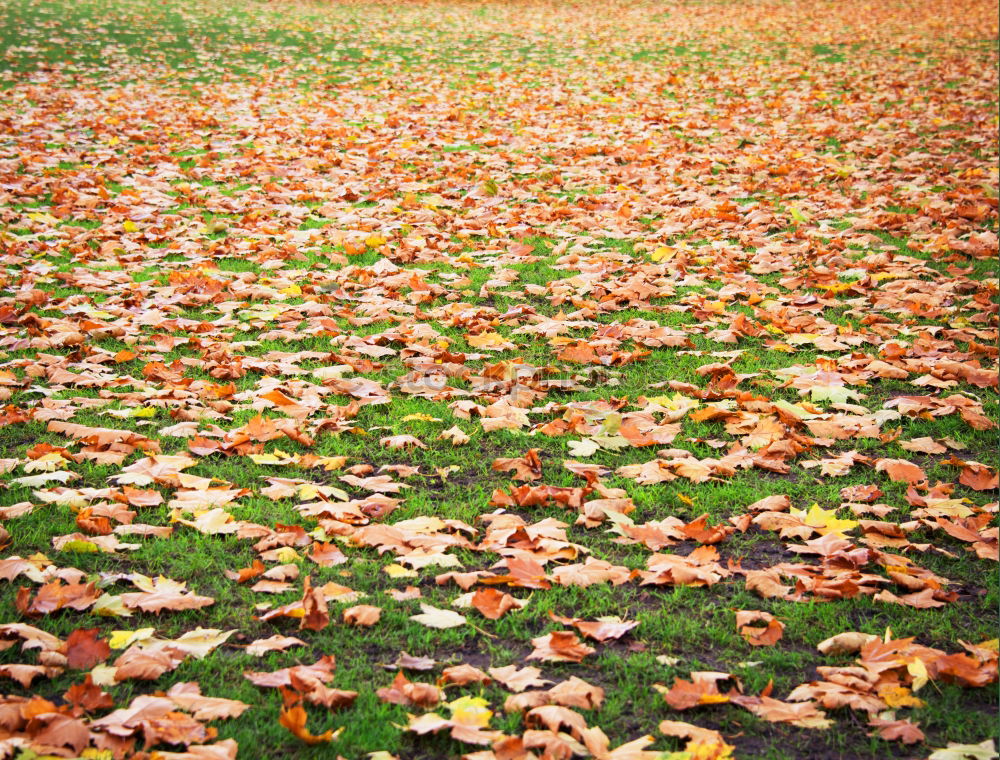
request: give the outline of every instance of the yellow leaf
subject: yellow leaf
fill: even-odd
[[[293,548],[286,546],[278,548],[275,552],[275,556],[278,562],[285,564],[293,562],[301,558],[299,555]]]
[[[331,456],[327,457],[321,457],[316,460],[316,464],[321,466],[328,471],[341,468],[346,463],[347,459],[345,456]]]
[[[503,336],[495,332],[485,332],[477,335],[468,335],[466,338],[467,343],[471,346],[479,348],[486,348],[504,345],[507,341]]]
[[[832,534],[844,536],[844,531],[850,530],[859,525],[857,521],[836,518],[836,510],[824,510],[814,503],[807,512],[803,510],[790,510],[790,514],[802,520],[804,524],[815,529],[822,535]]]
[[[63,545],[63,551],[78,553],[97,553],[99,550],[95,544],[85,540],[72,540]]]
[[[493,714],[488,708],[488,701],[480,697],[463,696],[447,704],[447,706],[451,712],[453,721],[469,726],[487,727]]]
[[[915,707],[919,708],[925,706],[925,701],[915,697],[908,688],[900,686],[886,688],[879,691],[878,695],[886,704],[889,708],[910,707]]]
[[[278,292],[287,295],[296,296],[301,295],[302,291],[300,287],[296,284],[293,284],[285,288],[279,290]]]
[[[101,750],[94,748],[88,748],[83,750],[80,756],[81,760],[113,760],[113,752],[110,750]]]
[[[735,747],[724,743],[710,743],[691,741],[687,744],[684,752],[675,754],[684,756],[686,760],[727,760],[732,757],[732,753]]]
[[[929,675],[925,663],[919,658],[915,657],[907,663],[907,670],[913,679],[912,689],[915,693],[929,681]]]
[[[154,634],[156,630],[152,627],[148,627],[135,630],[136,631],[120,630],[112,631],[109,641],[109,646],[113,649],[124,649],[137,641],[145,640],[151,638]]]
[[[676,250],[665,246],[662,246],[655,249],[650,255],[651,260],[655,262],[672,259],[676,254]]]
[[[416,413],[407,415],[401,418],[401,421],[418,421],[439,422],[443,420],[424,413]]]
[[[417,572],[406,568],[398,564],[394,563],[383,567],[383,571],[391,578],[410,578],[417,577]]]
[[[123,228],[126,232],[131,233],[137,232],[139,229],[137,225],[131,220],[126,220],[123,224]]]
[[[132,617],[132,611],[125,606],[120,595],[112,595],[105,592],[102,596],[98,598],[91,609],[92,614],[108,617]]]

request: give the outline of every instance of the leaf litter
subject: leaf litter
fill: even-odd
[[[695,6],[499,4],[274,8],[237,1],[253,22],[227,42],[190,34],[203,70],[194,80],[167,50],[163,26],[112,2],[96,31],[10,5],[3,24],[31,42],[9,49],[0,99],[0,417],[3,427],[0,577],[9,621],[0,626],[3,754],[72,757],[234,758],[255,752],[224,733],[246,713],[279,725],[293,741],[393,756],[384,746],[351,745],[358,718],[379,703],[393,707],[393,747],[423,747],[427,734],[449,735],[452,755],[470,758],[728,758],[743,752],[740,710],[784,731],[837,732],[860,719],[872,738],[922,747],[933,757],[996,757],[993,742],[956,742],[930,720],[935,749],[918,720],[946,684],[988,690],[997,681],[997,642],[923,637],[934,614],[972,603],[997,562],[997,221],[995,8],[988,3],[917,3],[903,8],[841,3],[805,26],[769,2]],[[905,608],[912,634],[824,630],[816,666],[780,689],[745,675],[748,653],[804,644],[795,608],[816,603],[856,610]],[[725,628],[745,660],[715,671],[672,653],[632,594],[662,606],[678,586],[690,591],[694,609],[727,606]],[[338,663],[324,636],[349,627],[358,638],[403,635],[417,654],[397,650],[393,680],[334,685]],[[609,663],[648,655],[661,665],[633,731],[610,739],[601,727],[604,703],[625,685]],[[163,575],[162,546],[187,540],[218,561],[220,581]],[[225,684],[174,680],[201,659],[259,690],[254,704],[226,697]],[[160,65],[126,45],[113,48],[114,68],[87,52],[131,27],[147,28]],[[477,641],[489,660],[439,662],[423,631]],[[171,24],[232,23],[222,4],[206,3]],[[240,628],[204,628],[196,622],[229,604],[241,605]],[[729,482],[753,484],[744,503],[716,503]],[[347,19],[367,47],[328,43]],[[754,561],[755,540],[780,545],[780,557]],[[475,502],[471,511],[440,499],[457,487]],[[254,29],[292,28],[293,46]],[[336,728],[312,728],[328,713],[349,716]],[[432,684],[405,675],[442,668]],[[992,630],[967,620],[959,636]],[[224,662],[227,649],[253,660]]]

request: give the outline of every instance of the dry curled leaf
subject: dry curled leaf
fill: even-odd
[[[741,610],[736,612],[736,625],[739,632],[746,642],[752,646],[773,646],[782,638],[784,630],[784,624],[769,613],[763,611]]]
[[[380,618],[382,610],[380,608],[369,605],[358,605],[344,609],[343,614],[344,622],[350,625],[368,627],[376,624]]]

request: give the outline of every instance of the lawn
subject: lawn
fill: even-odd
[[[291,2],[246,0],[0,0],[0,757],[188,760],[293,757],[507,760],[712,760],[716,758],[995,758],[998,702],[998,3],[983,0],[594,2]]]

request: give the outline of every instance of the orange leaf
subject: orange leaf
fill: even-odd
[[[309,745],[314,745],[332,741],[335,737],[333,730],[328,730],[319,735],[312,735],[306,727],[307,715],[303,707],[297,705],[286,709],[282,709],[279,718],[279,723],[299,739]]]

